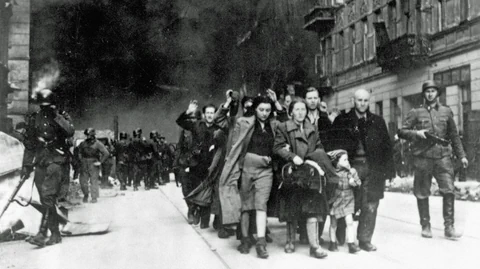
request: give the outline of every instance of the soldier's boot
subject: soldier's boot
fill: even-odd
[[[51,212],[51,215],[49,221],[49,228],[51,232],[51,236],[47,242],[46,241],[46,245],[52,245],[57,244],[62,242],[62,238],[60,233],[59,231],[59,227],[58,216],[54,207]]]
[[[50,215],[50,208],[47,208],[45,212],[42,216],[42,220],[41,221],[39,231],[36,236],[32,237],[28,242],[31,244],[36,245],[40,247],[43,247],[47,238],[48,227]]]
[[[432,238],[432,234],[430,222],[429,207],[429,200],[428,198],[422,199],[418,199],[417,197],[417,205],[419,213],[420,221],[420,222],[422,229],[421,236],[425,238]]]
[[[454,224],[454,206],[455,198],[454,194],[445,194],[443,197],[443,213],[445,229],[444,232],[446,238],[451,240],[455,240],[461,237],[461,235],[455,231]]]

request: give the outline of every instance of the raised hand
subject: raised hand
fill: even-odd
[[[198,102],[197,100],[194,100],[190,101],[188,108],[186,112],[187,114],[191,114],[195,112],[198,108]]]

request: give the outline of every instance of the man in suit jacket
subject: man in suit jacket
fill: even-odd
[[[360,89],[355,92],[354,101],[354,109],[347,113],[338,116],[335,120],[333,124],[330,142],[334,148],[347,150],[350,162],[354,168],[358,171],[362,184],[356,198],[356,207],[361,210],[357,235],[359,242],[359,247],[367,251],[375,251],[376,247],[371,242],[374,231],[379,200],[384,197],[385,180],[390,179],[395,177],[395,171],[393,159],[393,150],[385,122],[383,118],[370,112],[369,107],[370,93],[364,89]]]

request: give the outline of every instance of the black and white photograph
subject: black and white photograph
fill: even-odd
[[[477,254],[480,244],[480,0],[0,0],[0,269],[160,269],[251,269],[255,268],[414,269],[476,268],[480,264]]]

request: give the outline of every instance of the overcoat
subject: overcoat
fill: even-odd
[[[223,220],[223,224],[231,224],[240,222],[241,210],[241,202],[238,185],[240,179],[243,166],[243,162],[253,133],[256,119],[254,115],[249,117],[241,117],[237,119],[232,137],[232,146],[225,160],[225,164],[222,171],[219,182],[219,193]],[[278,123],[275,119],[268,122],[271,126],[273,132],[275,133]]]
[[[304,127],[303,134],[297,124],[292,119],[280,124],[276,132],[273,152],[287,162],[291,162],[296,155],[305,160],[312,160],[318,163],[325,172],[327,176],[335,174],[335,170],[332,165],[330,160],[324,150],[318,133],[315,128],[308,120],[304,121]],[[306,214],[310,216],[322,217],[328,214],[327,196],[323,193],[321,194],[317,191],[300,189],[302,190],[287,190],[281,191],[280,198],[280,211],[279,213],[280,221],[289,221],[297,219]]]
[[[385,122],[383,118],[368,111],[366,114],[366,130],[365,149],[367,156],[367,161],[369,172],[369,178],[360,178],[362,182],[362,187],[366,192],[368,200],[376,200],[384,198],[385,180],[395,178],[395,169],[393,159],[393,146]],[[334,144],[334,149],[343,149],[347,151],[351,162],[354,158],[358,145],[358,118],[353,108],[350,112],[340,115],[336,118],[330,131],[330,136],[331,140],[329,142]]]

